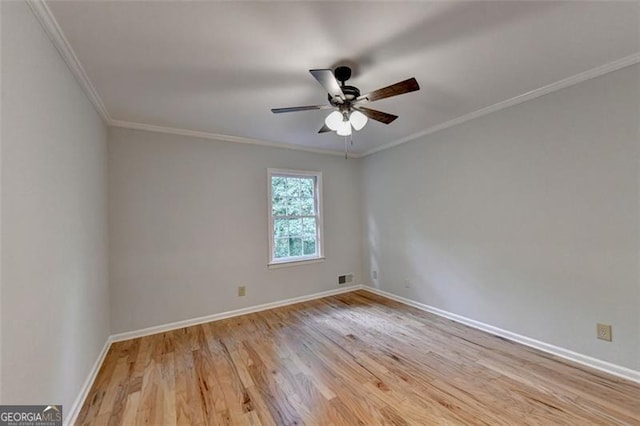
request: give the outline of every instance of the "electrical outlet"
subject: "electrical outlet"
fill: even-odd
[[[411,288],[412,285],[411,280],[407,279],[405,281],[405,288]]]
[[[372,279],[377,279],[378,277],[378,275],[377,270],[373,270],[371,273],[372,277]]]
[[[238,289],[238,296],[241,297],[246,296],[246,287],[244,286],[239,286]]]
[[[612,341],[612,326],[598,323],[597,326],[597,338],[603,340],[608,341]]]

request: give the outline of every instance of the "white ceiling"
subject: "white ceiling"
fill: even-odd
[[[371,103],[370,107],[401,116],[389,126],[372,121],[354,136],[354,151],[365,152],[472,112],[619,59],[640,52],[640,2],[628,2],[250,2],[52,1],[46,2],[113,120],[207,132],[322,149],[341,150],[344,140],[333,133],[317,135],[328,111],[313,111],[274,115],[269,108],[326,103],[326,93],[307,71],[314,68],[329,68],[346,61],[358,68],[349,83],[360,88],[363,93],[415,76],[421,87],[421,91]]]

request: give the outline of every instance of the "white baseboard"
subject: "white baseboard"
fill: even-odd
[[[81,409],[95,380],[105,358],[112,343],[111,336],[109,336],[106,341],[102,349],[92,367],[87,378],[84,383],[79,394],[65,418],[66,418],[64,424],[68,426],[74,425],[77,419]]]
[[[112,343],[164,332],[195,325],[252,313],[294,304],[358,290],[365,288],[365,285],[354,285],[341,288],[283,300],[225,312],[166,324],[133,331],[115,334],[108,337],[103,348],[91,369],[89,374],[82,387],[80,392],[66,418],[65,425],[69,426],[74,425],[87,396],[93,384]]]
[[[346,287],[312,294],[254,306],[167,324],[116,334],[109,336],[103,348],[95,362],[80,392],[66,418],[65,425],[74,425],[81,409],[112,343],[164,332],[186,327],[280,307],[358,290],[364,290],[399,302],[452,320],[489,333],[503,337],[510,340],[610,374],[640,383],[640,372],[581,354],[486,324],[424,304],[381,290],[365,285],[354,285]]]
[[[640,383],[640,372],[566,349],[496,327],[459,315],[437,308],[369,286],[363,286],[363,289],[370,292],[399,302],[416,308],[466,325],[507,339],[557,356],[582,365],[601,371],[635,382]]]
[[[191,326],[257,312],[312,300],[353,291],[364,288],[364,285],[353,285],[346,287],[312,294],[254,306],[205,316],[186,320],[179,321],[137,330],[115,334],[110,337],[113,342],[126,340],[164,332]]]

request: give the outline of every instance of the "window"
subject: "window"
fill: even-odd
[[[268,169],[269,221],[270,265],[272,266],[295,262],[323,259],[322,236],[322,173],[314,172]]]

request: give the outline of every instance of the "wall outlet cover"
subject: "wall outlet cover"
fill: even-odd
[[[239,286],[238,289],[238,296],[241,297],[245,296],[246,294],[246,287],[244,286]]]
[[[597,338],[603,340],[608,341],[612,341],[612,326],[610,325],[602,324],[598,323],[597,326]]]

